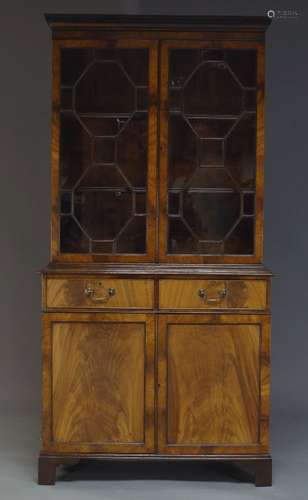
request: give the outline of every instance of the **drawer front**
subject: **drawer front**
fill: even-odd
[[[172,280],[160,280],[159,291],[159,303],[161,309],[242,309],[261,310],[266,309],[267,303],[267,282],[263,280]]]
[[[89,308],[93,309],[116,308],[132,308],[149,309],[153,308],[154,286],[153,281],[149,280],[113,279],[85,278],[48,278],[46,286],[46,300],[47,308],[51,309],[58,308]]]

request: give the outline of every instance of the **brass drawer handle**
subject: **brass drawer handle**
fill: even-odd
[[[218,292],[218,296],[214,298],[209,298],[206,289],[202,288],[199,289],[198,292],[199,297],[203,300],[204,303],[218,303],[222,301],[227,296],[228,290],[225,286],[223,289]]]
[[[84,291],[85,295],[89,298],[94,302],[98,302],[105,303],[109,301],[111,297],[115,295],[116,293],[116,289],[114,288],[110,288],[106,291],[105,295],[97,297],[95,295],[97,290],[89,285],[87,285]]]

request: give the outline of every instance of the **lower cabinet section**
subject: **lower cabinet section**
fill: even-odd
[[[265,316],[239,315],[167,315],[159,317],[158,406],[158,422],[159,452],[166,454],[253,453],[268,452],[269,370],[269,318]]]
[[[138,314],[54,314],[44,315],[43,350],[44,354],[43,403],[43,443],[46,450],[53,451],[141,453],[154,451],[154,317]]]
[[[50,313],[44,315],[43,348],[43,453],[91,453],[185,455],[234,454],[266,454],[268,450],[269,374],[269,317],[265,315],[201,314],[160,314],[155,321],[155,314],[83,313]]]

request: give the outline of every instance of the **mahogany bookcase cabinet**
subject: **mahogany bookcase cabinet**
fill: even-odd
[[[269,20],[264,17],[197,17],[69,15],[46,15],[53,37],[51,262],[42,272],[43,335],[42,340],[42,445],[39,460],[39,484],[54,484],[58,465],[73,464],[84,458],[132,460],[182,460],[227,461],[248,470],[258,486],[271,485],[271,458],[269,454],[270,272],[262,265],[263,239],[264,113],[264,39]]]

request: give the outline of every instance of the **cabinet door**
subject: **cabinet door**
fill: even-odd
[[[116,452],[125,453],[153,451],[154,417],[154,338],[153,317],[140,314],[52,314],[44,314],[43,353],[43,448],[48,451],[75,452]]]
[[[164,42],[162,50],[160,136],[161,145],[160,171],[160,260],[172,262],[259,262],[262,254],[263,141],[263,43],[247,42],[194,42],[170,41]]]
[[[200,315],[170,316],[160,316],[159,329],[159,363],[158,367],[159,389],[159,451],[164,454],[263,453],[267,451],[268,445],[269,366],[269,320],[268,316]]]
[[[126,41],[54,41],[53,154],[53,231],[52,248],[54,260],[65,261],[79,260],[86,261],[144,261],[153,259],[156,209],[156,135],[157,51],[155,42],[134,40]]]

